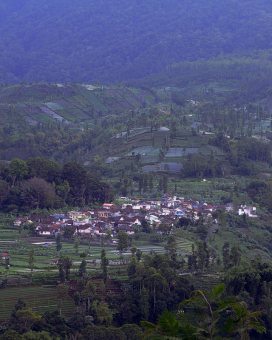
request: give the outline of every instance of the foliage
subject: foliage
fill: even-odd
[[[180,303],[179,308],[179,312],[177,316],[166,310],[163,314],[159,316],[157,325],[144,321],[140,323],[145,329],[144,339],[153,338],[165,338],[197,339],[222,339],[218,334],[219,330],[219,322],[222,312],[229,308],[233,310],[234,317],[229,317],[226,322],[224,329],[233,335],[238,333],[242,335],[242,339],[246,339],[245,336],[249,330],[254,329],[263,334],[267,330],[259,324],[260,312],[252,313],[245,306],[236,303],[233,298],[220,300],[220,296],[224,293],[224,284],[218,284],[211,292],[207,294],[200,290],[193,292],[191,298]]]
[[[120,253],[121,253],[128,248],[128,237],[127,233],[123,231],[119,231],[117,237],[118,242],[117,245],[117,251],[118,249]]]

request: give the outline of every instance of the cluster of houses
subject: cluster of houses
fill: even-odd
[[[160,225],[166,226],[169,233],[177,220],[182,217],[186,217],[192,219],[197,220],[200,215],[212,218],[212,213],[218,209],[225,211],[232,210],[232,204],[222,205],[209,204],[192,199],[186,201],[181,197],[172,196],[168,194],[164,194],[160,200],[151,200],[143,202],[137,199],[131,199],[129,204],[125,203],[118,207],[113,204],[105,203],[102,208],[88,209],[83,209],[79,211],[71,211],[67,214],[55,214],[45,218],[37,215],[27,218],[19,218],[14,224],[18,226],[26,222],[35,223],[37,235],[44,236],[55,236],[59,233],[64,233],[67,228],[71,229],[74,235],[80,236],[84,238],[94,238],[108,235],[110,230],[113,237],[121,230],[132,236],[137,231],[141,230],[142,220],[146,220],[159,233],[161,232]],[[237,213],[245,213],[250,216],[257,212],[253,208],[241,207]]]

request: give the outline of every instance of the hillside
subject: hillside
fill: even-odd
[[[183,61],[193,61],[203,59],[211,59],[220,55],[222,59],[227,54],[233,54],[240,57],[256,50],[272,49],[272,43],[270,38],[272,9],[270,3],[265,1],[242,0],[238,1],[208,0],[204,2],[199,0],[186,0],[181,2],[177,0],[157,1],[153,0],[128,2],[124,0],[91,2],[86,0],[75,1],[67,0],[46,0],[37,1],[3,0],[0,5],[0,44],[1,48],[0,63],[0,81],[4,83],[12,83],[24,80],[32,81],[36,79],[44,81],[82,81],[93,82],[97,78],[101,83],[121,81],[127,79],[140,78],[150,74],[168,70],[170,65]]]

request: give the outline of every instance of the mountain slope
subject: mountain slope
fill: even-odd
[[[93,81],[98,78],[101,82],[110,82],[141,77],[164,70],[171,64],[185,60],[193,61],[202,58],[209,59],[220,54],[231,53],[242,54],[249,50],[272,48],[271,33],[272,5],[265,1],[242,0],[238,1],[208,0],[204,2],[199,0],[185,0],[181,2],[177,0],[149,0],[145,1],[139,0],[128,1],[122,0],[91,1],[53,0],[28,1],[14,0],[3,0],[0,5],[0,18],[1,22],[0,33],[0,82],[16,82],[26,79],[32,81],[36,79],[47,81]]]

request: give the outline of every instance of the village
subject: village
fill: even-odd
[[[19,227],[27,222],[35,224],[35,231],[37,236],[46,237],[57,237],[58,234],[66,235],[65,230],[70,229],[69,237],[80,237],[90,239],[99,239],[106,236],[115,242],[114,238],[120,230],[131,236],[142,231],[147,232],[153,231],[159,234],[169,235],[173,233],[174,228],[179,227],[179,220],[182,218],[195,222],[201,218],[205,224],[210,224],[214,233],[220,225],[216,211],[223,212],[233,211],[233,205],[229,203],[225,205],[217,205],[191,199],[185,201],[183,197],[172,196],[168,194],[164,194],[160,200],[152,200],[142,201],[136,198],[130,198],[122,197],[125,203],[118,206],[112,203],[107,203],[103,204],[102,208],[86,209],[75,211],[70,211],[66,214],[53,214],[45,218],[38,215],[21,217],[14,222],[15,226]],[[245,215],[245,217],[257,217],[256,211],[256,207],[239,206],[237,210],[238,215]]]

